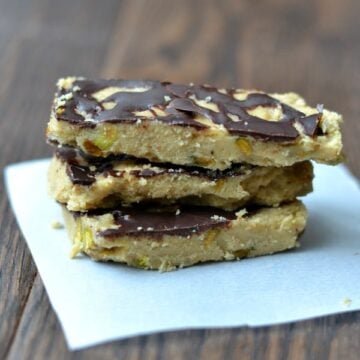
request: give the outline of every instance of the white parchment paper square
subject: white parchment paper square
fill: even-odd
[[[73,260],[68,259],[71,246],[64,230],[53,229],[50,224],[55,220],[62,221],[60,208],[47,194],[46,175],[49,159],[22,163],[8,166],[5,171],[6,182],[10,200],[18,222],[38,268],[53,307],[60,321],[70,349],[78,349],[115,339],[165,330],[249,325],[254,326],[276,324],[341,312],[360,309],[360,193],[358,184],[345,167],[315,166],[315,191],[304,199],[310,214],[308,225],[302,240],[302,247],[295,251],[237,262],[207,264],[167,273],[139,270],[116,264],[94,262],[85,257]]]

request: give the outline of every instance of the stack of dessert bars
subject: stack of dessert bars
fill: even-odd
[[[66,227],[73,243],[72,256],[83,253],[96,260],[121,262],[135,267],[165,271],[209,261],[233,260],[275,253],[297,247],[299,237],[305,228],[307,216],[305,206],[296,198],[312,191],[313,168],[310,160],[328,164],[336,164],[342,159],[342,146],[340,128],[341,116],[320,106],[313,108],[295,93],[271,94],[252,90],[215,88],[207,85],[183,85],[157,81],[101,80],[68,77],[59,80],[47,132],[47,140],[55,149],[49,172],[50,195],[62,205]]]

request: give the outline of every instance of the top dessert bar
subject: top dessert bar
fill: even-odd
[[[168,82],[129,80],[89,80],[82,78],[69,77],[58,80],[58,88],[47,130],[47,137],[50,142],[75,146],[91,156],[106,157],[112,154],[126,154],[156,162],[168,162],[181,165],[198,166],[211,169],[226,169],[233,163],[245,162],[250,164],[264,166],[288,166],[300,161],[313,159],[318,162],[332,164],[338,163],[342,157],[342,146],[340,128],[342,117],[338,113],[326,110],[320,104],[315,108],[309,107],[300,96],[294,93],[270,94],[253,90],[215,88],[207,85],[181,85]]]

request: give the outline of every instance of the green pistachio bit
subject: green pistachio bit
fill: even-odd
[[[102,150],[106,150],[107,149],[111,146],[113,142],[112,140],[107,138],[102,135],[93,140],[93,142],[96,146]]]
[[[149,258],[145,256],[141,257],[140,257],[136,259],[135,258],[134,265],[135,266],[139,268],[145,269],[149,267]]]
[[[108,128],[104,128],[102,134],[94,137],[94,139],[92,141],[98,148],[102,150],[106,150],[110,148],[113,144],[116,138],[116,135],[114,131],[111,130],[113,129]]]
[[[85,249],[88,249],[92,247],[94,242],[93,240],[94,240],[92,231],[88,228],[86,228],[83,232],[83,241]]]

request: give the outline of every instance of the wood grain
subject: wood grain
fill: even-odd
[[[55,81],[60,76],[70,74],[89,76],[166,79],[183,82],[206,82],[219,85],[248,87],[280,92],[290,90],[298,91],[314,104],[321,103],[344,114],[344,140],[349,166],[360,177],[359,115],[360,77],[359,67],[360,49],[359,0],[318,0],[311,2],[291,0],[247,1],[225,0],[172,1],[160,0],[109,0],[101,2],[93,0],[63,1],[39,0],[0,0],[0,166],[17,161],[47,156],[51,153],[43,138]],[[0,198],[0,359],[210,359],[357,359],[360,352],[360,312],[344,314],[279,326],[252,329],[244,328],[171,332],[133,338],[72,353],[67,350],[63,335],[26,246],[15,222],[5,196]],[[4,183],[0,178],[0,194],[4,195]]]
[[[82,11],[86,6],[86,1],[78,1],[75,5],[70,2],[58,2],[55,7],[52,1],[7,1],[0,4],[0,23],[4,31],[0,31],[0,134],[1,152],[0,165],[1,169],[5,164],[22,160],[48,156],[50,151],[44,140],[44,126],[47,120],[54,89],[53,84],[60,75],[75,73],[98,76],[97,70],[101,67],[107,43],[106,39],[110,37],[118,6],[117,0],[109,1],[105,4],[92,4],[92,11]],[[10,348],[23,312],[24,307],[31,290],[36,271],[24,241],[21,237],[6,199],[2,195],[0,206],[0,235],[0,268],[1,272],[0,291],[0,358],[4,359]],[[90,25],[101,22],[105,25],[102,29]],[[1,176],[0,191],[4,195],[4,184]]]

